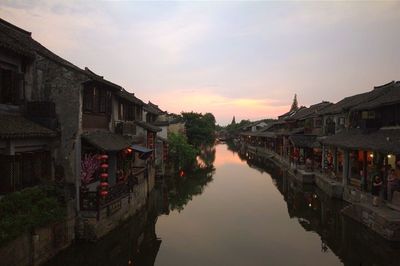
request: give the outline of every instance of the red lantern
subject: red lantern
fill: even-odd
[[[108,164],[104,163],[103,164],[102,163],[100,167],[103,169],[107,169],[108,168]]]
[[[100,187],[105,188],[107,188],[109,186],[108,182],[101,182],[100,185]]]
[[[105,179],[109,178],[108,177],[108,173],[101,173],[100,176],[100,178]]]
[[[102,191],[100,191],[100,195],[103,197],[106,197],[108,195],[108,191],[104,190]]]
[[[104,154],[100,156],[100,159],[103,160],[107,160],[108,159],[108,155]]]

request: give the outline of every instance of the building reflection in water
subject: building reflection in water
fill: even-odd
[[[400,245],[397,243],[392,243],[385,240],[365,227],[341,214],[342,208],[346,206],[345,202],[329,198],[326,194],[313,185],[304,185],[299,183],[285,171],[275,165],[268,159],[243,151],[238,153],[241,158],[246,160],[249,166],[261,172],[267,172],[271,177],[276,187],[283,196],[286,203],[289,217],[293,219],[297,219],[300,225],[307,231],[316,233],[320,236],[321,242],[321,252],[334,252],[345,265],[361,265],[365,266],[388,265],[399,265],[400,259]]]
[[[196,196],[202,194],[206,185],[213,181],[213,175],[215,171],[214,163],[215,159],[215,154],[216,152],[215,147],[203,147],[199,156],[198,157],[198,165],[193,170],[193,171],[184,176],[176,176],[169,177],[164,180],[167,188],[169,205],[171,210],[182,211],[187,204]]]
[[[160,180],[148,199],[147,206],[141,212],[96,243],[78,243],[69,248],[52,260],[47,265],[154,265],[163,240],[156,236],[157,217],[161,215],[167,215],[174,210],[181,211],[195,197],[202,194],[206,186],[212,182],[215,169],[215,148],[206,148],[199,157],[199,167],[182,177],[178,175]],[[282,195],[286,204],[288,216],[292,219],[296,219],[304,230],[319,235],[321,243],[319,252],[327,253],[332,252],[346,265],[399,265],[400,257],[399,246],[388,242],[371,232],[366,228],[343,216],[340,211],[344,206],[344,202],[330,199],[323,193],[313,186],[299,184],[284,171],[266,159],[244,152],[239,152],[240,160],[246,161],[249,166],[263,173],[267,173],[266,177],[271,178],[276,188]],[[231,156],[228,151],[225,155],[217,157],[230,163],[236,163],[227,157]]]
[[[45,265],[83,265],[87,266],[116,265],[154,265],[155,259],[161,244],[161,240],[156,235],[155,227],[158,215],[164,210],[164,206],[160,204],[160,197],[162,197],[162,192],[159,187],[150,193],[146,207],[140,211],[133,217],[122,224],[110,233],[105,236],[101,240],[94,243],[78,242],[65,250],[55,257]]]
[[[156,225],[158,216],[163,215],[167,215],[173,210],[182,210],[194,196],[202,194],[206,185],[213,180],[215,153],[215,147],[203,147],[198,159],[199,163],[191,173],[187,173],[184,177],[177,175],[167,178],[163,178],[158,180],[154,189],[148,198],[146,206],[133,217],[104,237],[99,241],[95,243],[78,242],[65,250],[48,262],[44,266],[57,265],[63,266],[70,265],[100,266],[105,265],[123,265],[146,266],[154,265],[162,240],[157,237],[156,232]]]

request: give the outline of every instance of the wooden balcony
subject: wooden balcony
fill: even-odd
[[[132,191],[134,186],[138,184],[137,180],[139,175],[144,174],[146,177],[146,167],[134,167],[133,171],[133,175],[134,181],[130,180],[118,183],[114,185],[109,187],[108,191],[108,195],[104,198],[101,197],[97,191],[86,191],[80,190],[80,207],[81,211],[92,212],[97,212],[97,217],[101,210],[105,208],[123,198],[128,196],[131,191]]]

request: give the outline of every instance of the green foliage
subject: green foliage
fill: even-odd
[[[175,165],[176,169],[186,168],[184,169],[192,167],[196,161],[196,157],[198,152],[197,149],[188,143],[186,137],[181,134],[170,133],[168,137],[169,147],[169,158]]]
[[[298,109],[298,105],[297,96],[295,93],[294,97],[290,111],[290,112],[294,111]]]
[[[186,133],[188,140],[188,142],[196,147],[203,145],[213,144],[215,140],[215,134],[216,124],[215,126],[216,121],[214,115],[210,113],[203,114],[199,113],[191,112],[182,112],[182,116],[184,121],[185,121]]]
[[[232,125],[236,124],[235,116],[234,115],[231,123]]]
[[[215,159],[215,147],[205,146],[200,150],[199,155],[199,161],[196,162],[190,172],[188,172],[186,177],[174,176],[166,179],[169,190],[169,202],[171,210],[175,210],[182,211],[187,204],[196,196],[202,194],[205,188],[209,183],[213,181],[213,176],[215,169],[213,164]]]
[[[226,131],[227,129],[228,133],[232,133],[236,131],[240,128],[251,123],[251,121],[249,120],[242,120],[238,123],[232,123],[226,126]]]
[[[62,220],[65,216],[65,208],[57,199],[57,193],[54,187],[33,187],[7,195],[0,200],[0,246],[24,233],[29,232],[34,228],[44,226],[53,222]]]

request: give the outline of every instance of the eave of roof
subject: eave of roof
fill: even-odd
[[[122,150],[131,146],[134,142],[131,138],[122,136],[122,135],[106,131],[93,131],[91,132],[86,132],[82,134],[82,138],[88,142],[90,144],[96,148],[100,149],[101,150],[114,152]]]
[[[21,115],[0,115],[0,139],[27,138],[49,138],[57,136],[57,132],[44,127],[26,118]]]
[[[319,142],[317,140],[317,136],[313,135],[303,135],[301,134],[297,135],[293,135],[288,138],[295,147],[304,148],[318,148],[321,146]]]
[[[345,131],[332,136],[322,137],[320,138],[320,142],[326,145],[336,146],[338,147],[350,149],[360,149],[369,150],[387,153],[400,153],[400,129],[381,129],[374,132],[368,133],[363,133],[357,129],[352,129],[354,130]]]
[[[134,96],[134,95],[123,89],[121,91],[117,92],[117,95],[121,98],[125,100],[133,103],[139,105],[143,106],[144,105],[143,101],[142,101],[138,98]]]
[[[142,121],[135,121],[136,124],[141,127],[147,130],[154,132],[158,132],[162,131],[162,129],[156,126],[152,125],[149,123]]]
[[[400,82],[398,81],[396,82],[394,81],[387,84],[377,87],[374,88],[376,89],[380,89],[384,92],[382,94],[375,98],[370,101],[360,104],[350,110],[354,111],[369,110],[381,107],[400,103]]]

